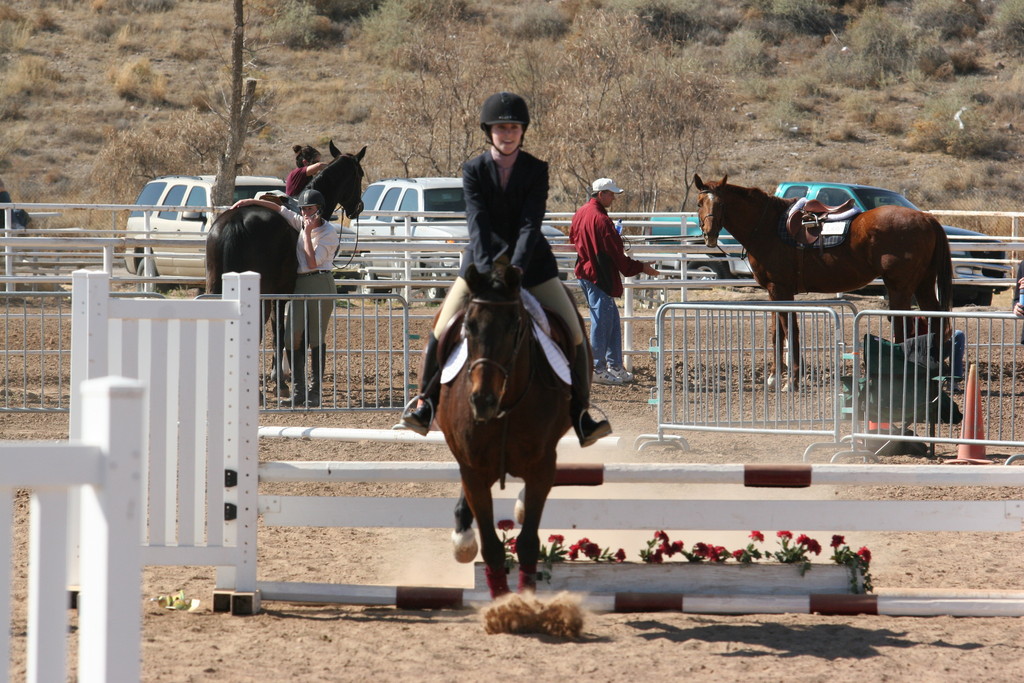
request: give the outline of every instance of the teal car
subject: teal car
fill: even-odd
[[[698,219],[694,216],[679,217],[671,216],[651,216],[650,226],[644,229],[645,236],[644,242],[648,244],[691,244],[703,246],[704,242]],[[748,263],[745,259],[720,253],[696,254],[690,256],[687,265],[688,278],[693,279],[741,279],[752,278],[752,272]],[[719,235],[719,244],[726,247],[740,245],[724,228]],[[678,268],[678,264],[661,261],[662,268]]]
[[[954,279],[971,280],[971,284],[955,284],[953,288],[953,306],[974,304],[980,306],[991,305],[993,294],[1007,288],[1007,284],[998,281],[1012,276],[1009,266],[1005,264],[1006,254],[1002,250],[957,249],[957,242],[997,242],[991,236],[957,227],[943,225],[951,248],[951,255],[954,260]],[[786,198],[806,197],[810,199],[816,199],[829,206],[837,206],[852,198],[860,209],[864,211],[888,205],[895,205],[920,210],[901,194],[891,190],[858,184],[815,182],[783,182],[776,187],[775,196]]]

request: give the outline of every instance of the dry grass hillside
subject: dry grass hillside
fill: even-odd
[[[886,3],[869,0],[729,0],[711,5],[692,0],[530,0],[512,5],[483,0],[248,0],[247,75],[259,78],[258,103],[241,171],[284,176],[293,165],[292,144],[324,146],[329,138],[347,152],[368,144],[368,179],[407,175],[457,175],[459,162],[480,150],[482,136],[474,124],[480,100],[499,88],[526,94],[535,115],[526,146],[553,164],[552,210],[572,210],[592,177],[610,174],[629,190],[618,209],[693,210],[686,187],[694,172],[771,190],[780,180],[822,179],[873,184],[901,190],[922,207],[1020,210],[1023,185],[1020,170],[1024,116],[1024,0],[919,0]],[[9,0],[0,9],[0,175],[17,201],[130,202],[147,178],[164,173],[210,173],[222,146],[220,124],[232,14],[229,0]]]

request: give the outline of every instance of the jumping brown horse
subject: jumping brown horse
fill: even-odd
[[[279,213],[260,206],[244,206],[225,211],[215,221],[208,234],[206,246],[206,292],[212,294],[220,294],[223,273],[252,271],[260,274],[261,295],[294,293],[297,274],[296,245],[298,234]],[[362,212],[361,185],[364,174],[361,163],[366,151],[365,146],[357,154],[342,154],[330,140],[328,148],[334,159],[306,185],[320,192],[325,200],[326,219],[340,204],[349,218],[354,218]],[[282,380],[283,316],[279,312],[275,314],[273,373],[279,388],[286,386]],[[264,327],[271,314],[272,307],[264,303],[262,310]]]
[[[436,419],[460,468],[462,492],[455,511],[456,527],[453,537],[456,560],[471,563],[477,554],[477,545],[471,524],[476,517],[488,585],[493,598],[509,593],[504,547],[495,530],[491,486],[509,474],[524,480],[522,528],[516,540],[520,592],[535,589],[540,542],[538,530],[544,505],[556,476],[556,445],[571,425],[569,414],[569,386],[562,384],[548,364],[532,332],[531,319],[520,299],[520,276],[515,268],[497,266],[487,275],[470,268],[466,280],[473,295],[464,313],[462,332],[468,344],[468,358],[456,377],[442,387]]]
[[[705,182],[695,173],[694,184],[698,191],[698,216],[706,246],[715,248],[721,229],[727,229],[745,249],[756,281],[765,288],[773,301],[787,301],[804,292],[845,292],[859,289],[880,276],[887,288],[890,310],[909,310],[915,296],[922,311],[949,311],[951,306],[952,268],[949,245],[941,224],[930,214],[900,206],[879,207],[859,214],[852,219],[846,240],[838,246],[824,248],[791,246],[782,241],[779,227],[795,200],[773,197],[759,189],[728,185],[726,175],[719,181]],[[799,330],[795,317],[779,312],[774,319],[775,367],[780,368],[780,350],[789,341],[789,388],[798,389],[800,379]],[[905,331],[896,328],[893,336],[901,342]]]

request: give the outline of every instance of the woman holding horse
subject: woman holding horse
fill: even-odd
[[[337,294],[332,270],[334,258],[339,245],[339,227],[325,220],[326,208],[323,195],[315,189],[305,189],[299,197],[301,215],[269,201],[254,199],[241,200],[232,207],[260,206],[280,213],[291,227],[300,233],[295,247],[298,264],[295,294]],[[319,299],[312,301],[293,301],[288,303],[285,314],[287,333],[286,346],[289,351],[293,376],[292,405],[296,407],[318,407],[321,403],[321,386],[326,360],[325,335],[333,311],[334,299]],[[306,347],[310,348],[311,379],[308,388],[306,382]]]
[[[608,420],[596,421],[588,414],[591,372],[590,361],[578,313],[571,298],[559,279],[556,261],[541,228],[548,192],[548,165],[522,149],[524,135],[531,121],[525,99],[513,93],[501,92],[490,96],[481,107],[480,125],[491,148],[462,166],[469,243],[464,253],[462,270],[447,294],[428,339],[420,375],[420,389],[416,406],[407,408],[402,417],[404,426],[422,435],[426,435],[435,414],[440,393],[440,360],[438,356],[438,338],[454,315],[465,307],[471,297],[465,277],[470,266],[486,275],[494,266],[507,264],[521,273],[522,285],[546,307],[557,312],[568,328],[574,345],[570,414],[575,431],[583,447],[612,432]]]
[[[322,162],[320,152],[311,146],[294,145],[293,150],[296,155],[296,167],[289,174],[286,179],[285,190],[290,197],[297,197],[301,191],[305,188],[309,181],[329,164]]]

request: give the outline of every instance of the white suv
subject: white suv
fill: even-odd
[[[426,177],[422,178],[398,178],[383,180],[370,184],[363,193],[364,213],[350,226],[362,236],[411,236],[459,239],[467,239],[468,233],[464,219],[465,203],[461,178]],[[446,217],[413,217],[409,219],[410,231],[406,231],[406,218],[389,214],[394,211],[409,212],[450,213],[461,215]]]
[[[145,185],[134,203],[142,207],[195,207],[190,210],[150,210],[150,232],[146,232],[146,211],[140,209],[131,212],[127,221],[126,231],[128,237],[162,239],[204,239],[215,215],[211,208],[210,198],[215,176],[210,175],[192,176],[173,175],[155,178]],[[125,265],[130,273],[143,275],[145,262],[140,256],[144,253],[155,254],[155,274],[179,277],[205,277],[204,248],[136,247],[125,255]],[[253,197],[265,191],[284,191],[285,183],[278,178],[270,176],[237,176],[233,200]]]

